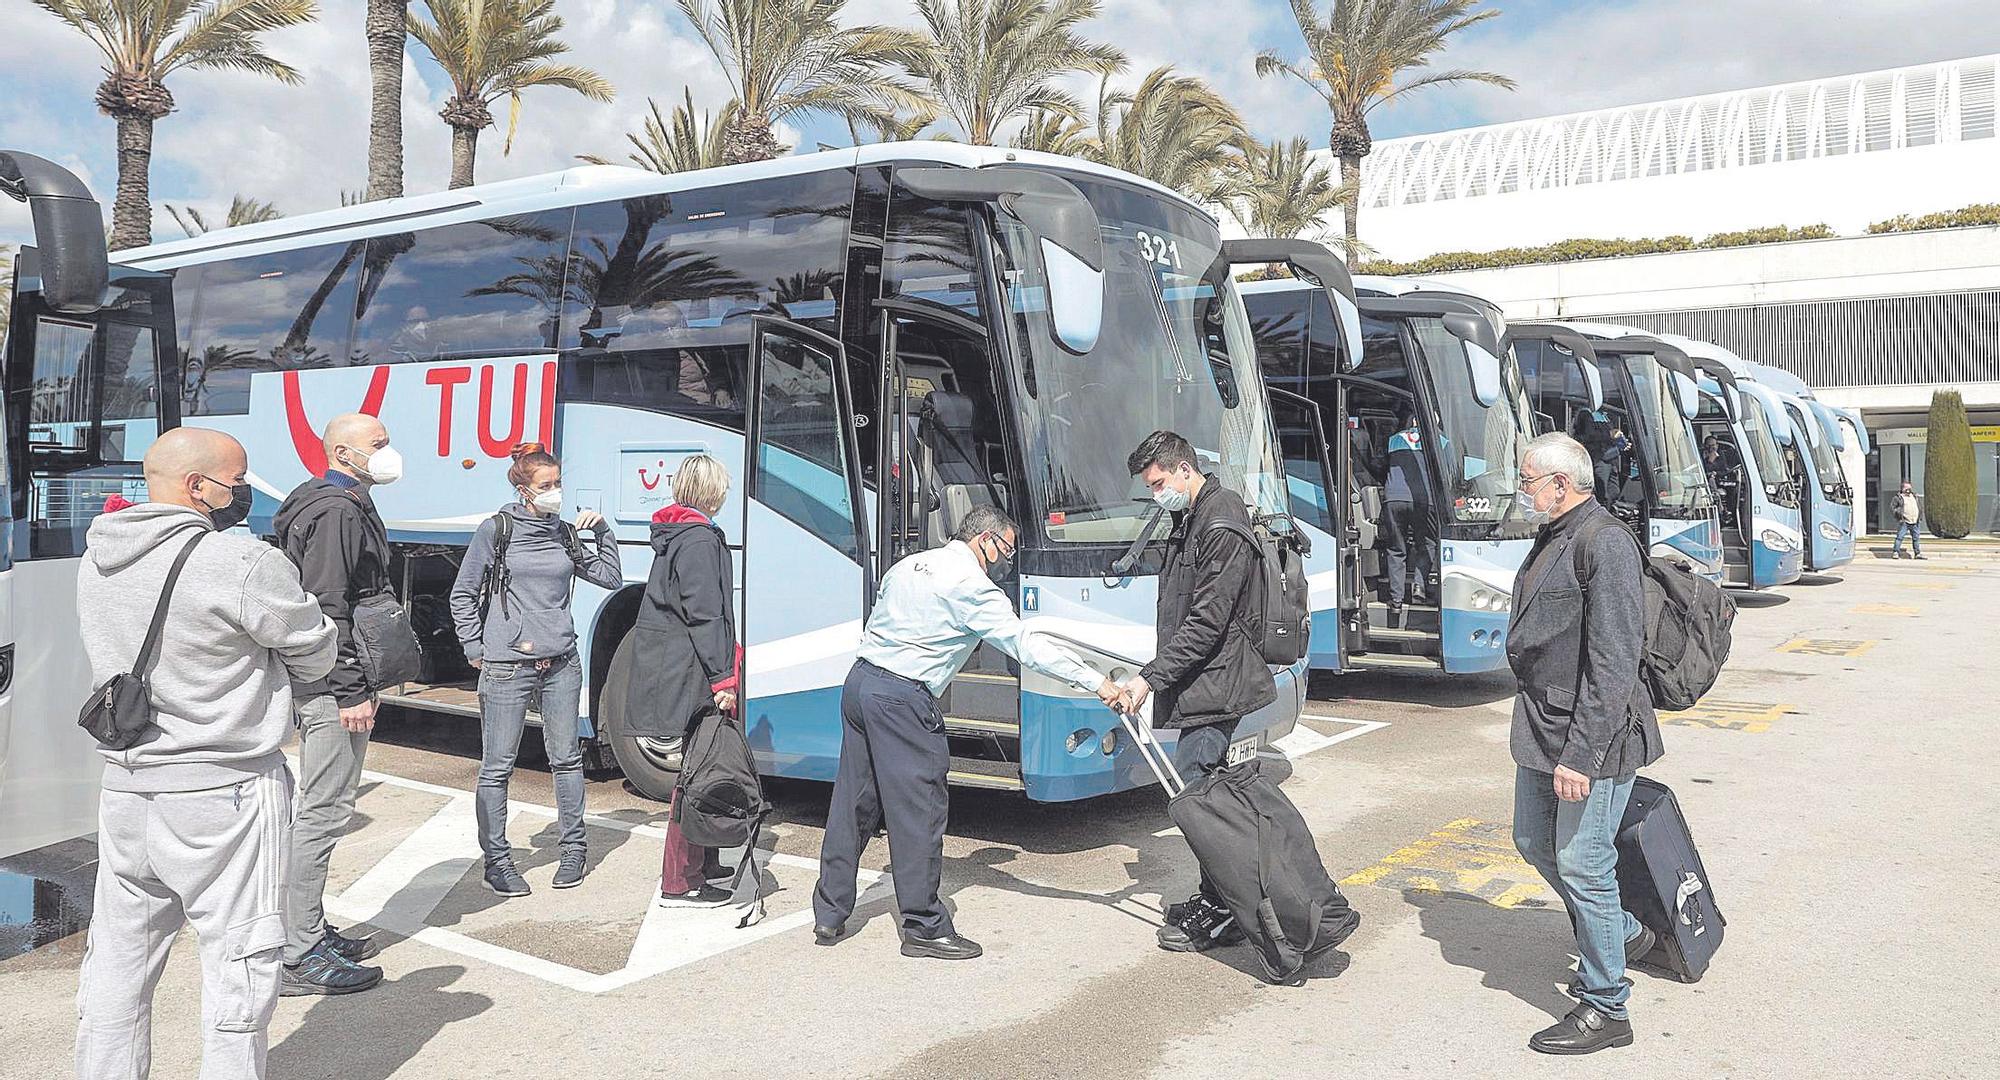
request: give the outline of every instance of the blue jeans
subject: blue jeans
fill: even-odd
[[[1626,1019],[1630,982],[1625,978],[1624,945],[1642,931],[1639,922],[1622,907],[1616,875],[1615,837],[1630,797],[1635,774],[1592,781],[1589,795],[1581,802],[1563,802],[1554,794],[1552,774],[1518,766],[1515,792],[1514,839],[1521,856],[1537,869],[1566,905],[1575,931],[1580,961],[1570,995],[1614,1019]]]
[[[581,675],[577,654],[573,651],[538,669],[536,661],[484,661],[479,676],[483,755],[474,802],[480,843],[488,867],[512,862],[506,834],[508,784],[513,772],[529,706],[538,698],[544,745],[554,779],[561,849],[565,853],[585,851],[583,762],[578,733]]]
[[[1900,555],[1905,532],[1910,537],[1912,548],[1914,554],[1921,554],[1921,548],[1919,536],[1919,528],[1917,523],[1899,523],[1892,550],[1892,556]]]

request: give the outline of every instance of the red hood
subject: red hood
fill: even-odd
[[[655,524],[678,524],[693,523],[712,524],[711,518],[695,509],[678,504],[670,504],[655,512],[651,520]]]

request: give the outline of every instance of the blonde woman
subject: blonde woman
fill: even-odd
[[[706,716],[735,710],[741,657],[732,612],[733,574],[731,555],[722,531],[713,521],[729,494],[730,476],[725,466],[714,457],[699,453],[681,462],[671,482],[675,502],[653,516],[651,543],[656,555],[635,625],[632,675],[625,726],[626,734],[683,743],[690,730]],[[703,867],[714,862],[713,851],[686,843],[677,824],[670,822],[663,858],[660,902],[672,906],[707,906],[725,902],[730,894],[708,884]]]

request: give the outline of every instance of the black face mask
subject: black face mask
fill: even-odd
[[[230,486],[232,497],[229,504],[222,508],[209,510],[208,514],[214,527],[219,531],[225,531],[246,520],[250,512],[253,500],[253,486],[247,483]]]
[[[989,579],[997,583],[1006,581],[1014,575],[1015,554],[1009,553],[994,558],[985,566],[985,571]],[[992,550],[997,553],[1001,550],[998,542],[993,542]]]

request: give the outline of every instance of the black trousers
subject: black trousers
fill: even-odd
[[[1241,722],[1240,718],[1213,724],[1184,729],[1179,732],[1172,760],[1176,772],[1184,783],[1191,785],[1224,765],[1230,743]],[[1219,903],[1222,897],[1203,868],[1200,873],[1198,892]]]
[[[1420,592],[1427,588],[1432,549],[1430,541],[1432,521],[1428,506],[1400,500],[1387,502],[1385,510],[1387,569],[1389,581],[1389,604],[1398,608],[1403,605],[1408,594],[1407,580],[1411,562],[1415,562],[1415,571]]]
[[[943,860],[942,847],[948,812],[947,777],[951,758],[941,709],[922,685],[858,660],[847,677],[842,694],[843,742],[820,858],[820,875],[813,898],[816,926],[842,926],[854,910],[859,859],[879,820],[886,823],[902,929],[919,937],[936,937],[954,933],[952,921],[939,898]]]

